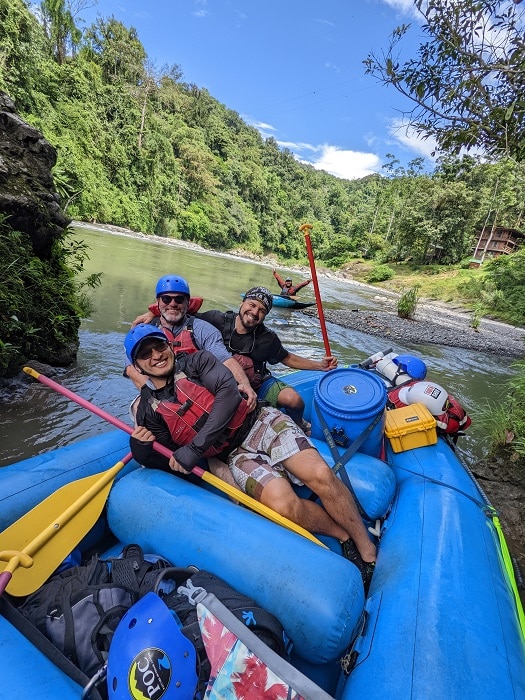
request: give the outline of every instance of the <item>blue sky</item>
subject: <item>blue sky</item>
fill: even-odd
[[[426,166],[430,168],[433,143],[416,139],[400,124],[403,110],[411,104],[393,89],[381,85],[364,71],[363,61],[371,51],[379,53],[386,48],[391,31],[401,23],[414,22],[410,40],[403,43],[405,57],[416,52],[420,35],[412,0],[222,0],[100,0],[79,15],[87,25],[98,16],[114,16],[128,27],[135,27],[151,61],[157,66],[179,64],[185,81],[206,88],[217,99],[240,114],[245,121],[257,127],[263,136],[273,136],[279,144],[290,149],[299,159],[338,176],[351,179],[380,171],[388,153],[394,154],[404,165],[417,156],[427,156]]]

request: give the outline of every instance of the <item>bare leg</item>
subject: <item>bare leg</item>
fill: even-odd
[[[227,464],[226,464],[215,457],[210,457],[207,461],[211,473],[235,488],[241,490],[238,485],[235,481]]]
[[[284,478],[275,478],[264,487],[260,499],[263,504],[309,531],[331,536],[341,540],[347,539],[349,535],[345,530],[332,519],[325,509],[318,504],[308,500],[299,498],[293,490],[288,480]]]
[[[286,387],[280,391],[277,399],[278,407],[285,409],[287,413],[297,425],[302,426],[303,414],[305,405],[301,396],[291,387]]]
[[[363,560],[368,563],[376,560],[376,550],[375,546],[368,536],[354,500],[351,494],[341,481],[335,476],[316,450],[308,449],[300,452],[283,461],[283,466],[312,490],[320,499],[329,516],[342,528],[355,543]],[[339,536],[340,541],[348,538]]]

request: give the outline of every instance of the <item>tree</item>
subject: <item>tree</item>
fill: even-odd
[[[60,66],[64,63],[67,53],[68,46],[71,46],[72,50],[79,44],[81,37],[81,31],[76,27],[72,12],[65,0],[43,0],[40,4],[40,11],[45,33],[52,45],[54,56]]]
[[[120,22],[113,17],[106,20],[99,17],[96,21],[85,33],[85,49],[89,58],[101,66],[105,80],[110,83],[121,81],[135,86],[144,78],[144,63],[146,59],[146,52],[138,37],[136,29],[132,27],[128,29]]]
[[[429,39],[420,45],[417,58],[401,61],[398,55],[400,44],[411,25],[402,25],[393,31],[388,49],[379,56],[370,54],[365,61],[366,71],[387,85],[392,85],[414,103],[413,108],[404,114],[418,135],[435,138],[440,149],[449,153],[478,148],[488,155],[496,156],[509,155],[520,161],[525,159],[525,35],[523,31],[525,10],[509,0],[416,0],[415,5],[424,22],[422,30]]]

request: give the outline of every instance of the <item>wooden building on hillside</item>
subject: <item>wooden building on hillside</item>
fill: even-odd
[[[523,243],[525,239],[525,234],[516,229],[498,226],[496,227],[485,227],[481,232],[474,250],[471,267],[479,266],[487,259],[497,257],[503,254],[509,254],[515,252]]]

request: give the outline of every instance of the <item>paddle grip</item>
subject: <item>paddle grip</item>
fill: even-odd
[[[12,577],[12,573],[8,571],[3,571],[0,575],[0,596],[4,593],[6,588],[10,581]]]

